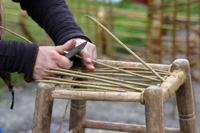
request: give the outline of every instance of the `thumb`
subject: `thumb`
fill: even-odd
[[[59,54],[64,54],[64,51],[68,51],[75,47],[76,43],[76,40],[73,40],[68,43],[62,44],[64,45],[56,46],[55,49]]]
[[[60,57],[57,63],[58,66],[64,69],[70,69],[72,65],[70,61],[70,60],[63,56],[60,56]]]

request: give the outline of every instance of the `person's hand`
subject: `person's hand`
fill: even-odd
[[[58,68],[69,69],[71,67],[71,63],[69,59],[68,60],[65,56],[61,55],[64,54],[64,51],[68,51],[76,46],[76,41],[69,41],[71,42],[60,46],[52,47],[54,46],[40,46],[38,52],[38,53],[35,64],[33,71],[33,79],[37,80],[44,79],[45,76],[57,76],[52,74],[46,73],[43,71],[52,68]]]
[[[96,51],[96,46],[93,44],[89,42],[88,41],[85,47],[79,54],[81,57],[82,55],[83,60],[82,61],[83,64],[86,68],[87,69],[92,71],[96,69],[95,68],[91,60],[96,60],[97,56]],[[64,45],[68,44],[71,45],[71,42],[74,40],[76,40],[76,44],[75,47],[81,44],[86,41],[86,40],[79,38],[74,38],[70,40],[68,40],[68,41],[64,43]]]

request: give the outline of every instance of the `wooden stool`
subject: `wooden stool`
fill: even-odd
[[[84,133],[86,128],[101,129],[108,130],[123,131],[139,133],[165,133],[163,132],[172,133],[170,132],[179,133],[196,133],[197,131],[196,125],[195,110],[193,91],[191,78],[190,71],[189,62],[184,59],[178,59],[173,62],[172,66],[168,65],[160,64],[149,64],[153,69],[168,70],[171,66],[171,74],[159,85],[146,88],[142,93],[140,92],[91,92],[85,91],[61,90],[57,89],[54,84],[43,83],[39,83],[38,86],[36,98],[35,107],[33,126],[33,133],[49,133],[50,131],[51,118],[52,114],[53,100],[56,99],[71,99],[70,120],[70,129],[75,133]],[[139,102],[145,105],[146,126],[142,125],[113,123],[88,120],[85,118],[86,112],[86,100],[101,101],[109,101],[132,102]],[[165,128],[164,123],[164,114],[163,105],[175,92],[176,94],[177,103],[179,115],[180,129],[170,128]],[[109,61],[101,60],[101,62],[114,66],[121,67],[132,67],[145,68],[141,63],[128,62],[116,61]],[[96,67],[99,68],[98,64]]]

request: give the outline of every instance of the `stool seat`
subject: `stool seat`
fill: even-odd
[[[47,80],[43,80],[38,85],[35,107],[33,129],[33,133],[49,133],[52,113],[53,99],[71,99],[70,120],[69,129],[76,133],[84,133],[86,128],[87,128],[133,132],[143,133],[144,132],[154,133],[167,132],[179,132],[190,133],[197,132],[196,125],[195,110],[193,93],[193,89],[191,83],[191,78],[189,64],[188,60],[182,59],[174,61],[172,65],[158,64],[149,64],[154,69],[163,75],[164,79],[162,82],[155,80],[151,73],[146,71],[144,72],[138,71],[145,68],[141,63],[118,61],[99,60],[100,62],[127,70],[128,69],[137,73],[140,75],[132,76],[126,74],[122,76],[121,73],[116,73],[116,71],[106,69],[101,66],[96,65],[96,73],[90,77],[91,72],[84,72],[68,70],[59,70],[47,71],[55,74],[68,75],[78,77],[77,81],[66,79],[68,80],[57,78],[50,78]],[[108,101],[131,102],[139,102],[145,106],[146,125],[129,124],[121,123],[114,123],[88,120],[85,118],[86,112],[86,100],[97,101]],[[164,113],[163,104],[174,94],[176,94],[178,108],[180,121],[180,129],[174,128],[166,128],[164,125]],[[139,79],[147,74],[153,81],[147,79],[139,81]],[[111,78],[111,74],[107,72],[114,72],[114,78]],[[119,84],[116,80],[116,77],[119,78]],[[94,79],[102,81],[97,83]],[[135,83],[135,85],[130,85],[131,83]],[[125,80],[124,84],[121,79]],[[171,72],[168,72],[171,67]],[[59,84],[58,86],[54,84]],[[137,71],[134,69],[137,68]]]

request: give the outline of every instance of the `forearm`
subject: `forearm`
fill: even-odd
[[[38,45],[37,44],[33,44],[17,41],[10,41],[0,40],[0,71],[11,72],[13,72],[24,73],[26,78],[32,78],[32,71],[35,61],[35,57],[36,59]]]
[[[67,4],[66,4],[65,0],[14,0],[12,1],[20,2],[21,7],[28,12],[29,16],[31,16],[41,27],[45,29],[45,30],[52,39],[56,45],[61,45],[68,40],[72,38],[78,37],[87,39],[88,40],[90,39],[86,37],[81,29],[75,21],[72,14],[68,8]]]

